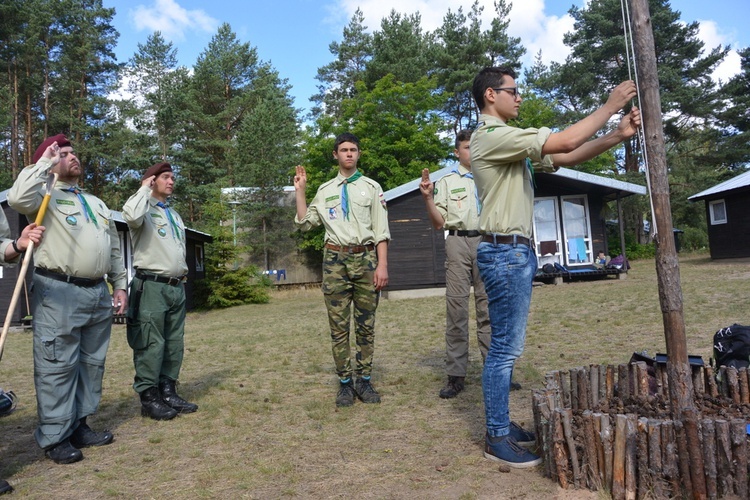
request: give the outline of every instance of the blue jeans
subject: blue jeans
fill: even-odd
[[[509,407],[510,383],[515,360],[520,356],[524,348],[527,320],[530,306],[533,278],[537,270],[537,259],[533,250],[526,245],[496,244],[483,242],[478,245],[477,256],[477,264],[487,293],[491,326],[491,339],[489,351],[484,366],[482,381],[485,406],[487,433],[494,437],[508,435],[510,426]]]

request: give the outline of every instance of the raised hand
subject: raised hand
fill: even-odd
[[[434,190],[434,183],[430,179],[429,175],[429,171],[426,167],[422,172],[422,179],[419,186],[421,192],[424,197],[432,197]]]
[[[304,192],[306,188],[306,184],[307,180],[305,168],[300,165],[296,165],[296,173],[294,177],[294,184],[295,190],[299,191],[300,190]]]

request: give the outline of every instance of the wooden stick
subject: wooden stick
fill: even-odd
[[[703,447],[705,478],[706,476],[707,497],[710,499],[716,499],[718,494],[717,491],[717,475],[716,452],[716,438],[714,420],[707,418],[702,420]]]
[[[636,432],[637,424],[637,415],[633,414],[626,414],[626,437],[625,460],[625,496],[626,500],[635,500],[637,492],[637,479],[636,472],[637,468],[636,447],[637,436]]]
[[[739,498],[748,498],[748,469],[747,442],[746,421],[743,419],[732,419],[730,426],[731,428],[731,441],[734,471],[733,469],[735,493]]]
[[[565,440],[561,413],[558,409],[552,412],[552,422],[553,450],[554,462],[556,466],[557,477],[560,485],[563,489],[567,489],[569,484],[568,474],[569,470],[568,465],[568,457],[565,451]]]
[[[728,367],[726,370],[727,380],[728,396],[732,399],[733,403],[738,404],[740,403],[740,392],[739,387],[738,372],[735,367]]]
[[[740,402],[743,404],[750,404],[750,385],[748,381],[748,372],[747,368],[741,368],[738,372],[739,383],[740,397]]]
[[[684,460],[680,456],[678,460],[679,449],[676,440],[675,426],[673,420],[665,420],[661,426],[662,454],[662,475],[659,479],[662,486],[661,489],[665,495],[672,497],[676,497],[680,495],[682,490],[681,476],[679,467],[682,466],[689,474],[688,460],[686,456]],[[670,488],[672,493],[669,495]]]
[[[591,408],[598,406],[599,402],[599,373],[600,369],[599,365],[593,364],[589,367],[589,378],[590,396],[590,400]]]
[[[599,455],[597,450],[595,433],[594,416],[591,411],[587,410],[582,413],[584,449],[583,464],[587,487],[594,491],[601,489],[599,465]]]
[[[583,483],[573,432],[572,423],[573,414],[571,409],[564,409],[561,413],[564,436],[573,472],[573,478],[576,488],[583,488]]]
[[[714,371],[712,367],[706,366],[704,371],[705,375],[705,379],[707,387],[707,391],[710,397],[714,398],[718,397],[718,389],[714,375]]]
[[[637,435],[637,457],[638,461],[637,474],[637,499],[642,500],[648,498],[652,490],[652,483],[649,471],[649,438],[648,419],[644,417],[638,418]],[[656,491],[653,495],[656,496]]]
[[[606,393],[605,397],[608,402],[612,400],[615,394],[615,378],[616,368],[612,365],[608,365],[606,372]]]
[[[604,485],[607,490],[612,491],[613,485],[613,456],[612,433],[612,427],[610,422],[609,415],[605,413],[601,415],[600,422],[600,432],[603,452],[604,474]]]
[[[34,248],[34,242],[30,240],[24,256],[17,280],[3,326],[2,332],[0,335],[0,359],[1,361],[5,341],[21,290],[25,282],[25,278]],[[48,175],[45,187],[45,194],[37,214],[35,221],[36,225],[41,227],[49,203],[52,191],[57,181],[58,174],[52,173]]]
[[[618,369],[617,396],[624,401],[631,395],[628,365],[624,364],[619,364]]]
[[[621,500],[626,498],[625,483],[626,479],[625,477],[626,473],[625,460],[626,453],[627,433],[626,429],[627,421],[626,415],[622,414],[617,414],[615,418],[615,431],[613,455],[613,467],[612,492],[612,498],[615,500]]]
[[[719,419],[715,421],[716,439],[716,454],[717,458],[716,463],[718,483],[717,488],[719,498],[727,497],[733,493],[732,467],[732,458],[730,434],[730,424],[727,420]]]
[[[662,462],[663,450],[663,446],[661,430],[661,420],[651,419],[648,422],[648,467],[651,473],[651,483],[655,498],[663,498],[669,496],[665,494],[662,478],[663,467]]]

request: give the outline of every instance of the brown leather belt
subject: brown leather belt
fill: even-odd
[[[362,253],[366,251],[371,251],[375,248],[374,244],[361,245],[357,246],[340,246],[330,243],[326,243],[325,248],[338,252],[347,253]]]
[[[531,239],[518,235],[510,235],[488,234],[484,234],[482,240],[482,241],[495,244],[509,244],[513,245],[520,244],[531,247]]]
[[[98,285],[104,281],[104,277],[96,278],[85,278],[68,275],[51,271],[45,268],[36,267],[34,272],[38,275],[82,287],[93,287]]]
[[[142,280],[147,281],[152,281],[167,284],[173,286],[177,286],[181,284],[186,281],[186,276],[176,277],[163,276],[137,271],[135,277]]]
[[[481,233],[477,230],[448,230],[448,234],[451,235],[466,237],[476,237],[481,236]]]

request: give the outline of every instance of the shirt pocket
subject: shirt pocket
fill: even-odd
[[[77,232],[81,230],[83,226],[82,226],[86,221],[84,214],[78,205],[74,204],[56,204],[55,209],[56,217],[60,220],[67,229],[72,232]]]
[[[110,218],[111,216],[109,211],[105,211],[97,208],[94,212],[97,217],[97,226],[105,231],[108,231]]]
[[[355,216],[356,220],[364,224],[369,227],[371,219],[371,211],[372,199],[363,197],[359,195],[351,198],[351,209]]]
[[[469,198],[467,191],[461,191],[454,193],[450,193],[448,197],[449,202],[449,206],[456,210],[465,210],[467,207],[466,203],[467,203]]]
[[[343,216],[341,209],[341,205],[340,198],[336,197],[335,199],[331,200],[327,200],[325,203],[325,212],[324,216],[327,220],[331,221],[336,220]]]

